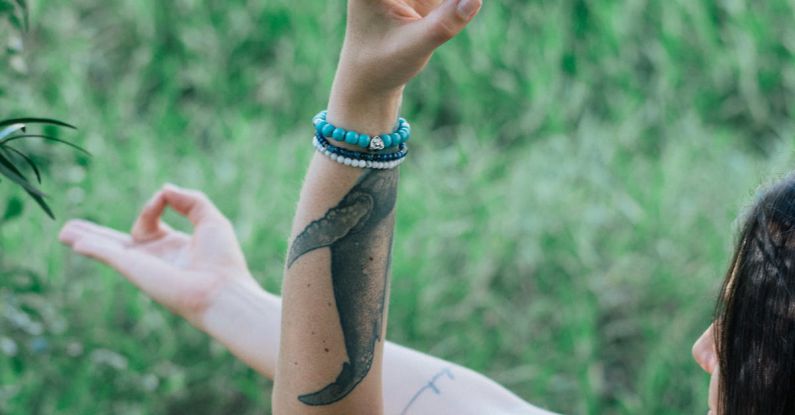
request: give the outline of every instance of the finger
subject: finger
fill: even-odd
[[[171,184],[166,184],[162,190],[164,201],[178,213],[188,218],[195,227],[208,220],[214,221],[225,218],[211,201],[202,193],[198,191],[181,188]]]
[[[62,239],[65,242],[72,248],[74,252],[106,264],[125,274],[129,274],[135,263],[135,252],[128,249],[112,236],[105,235],[87,230],[78,226],[73,225],[64,227],[61,233]]]
[[[183,278],[165,263],[159,259],[135,250],[126,248],[105,237],[97,235],[85,235],[73,243],[72,249],[77,253],[108,265],[120,273],[128,280],[155,300],[167,305],[171,305],[187,285]]]
[[[430,53],[462,31],[479,11],[482,5],[482,0],[447,0],[423,19],[406,27],[412,32],[408,37],[412,45],[416,47],[418,53]]]
[[[166,231],[160,219],[165,208],[166,204],[163,194],[163,191],[159,191],[147,202],[134,224],[131,231],[132,237],[136,242],[143,242],[162,237]]]
[[[127,262],[125,254],[128,250],[110,238],[95,234],[84,234],[77,237],[71,245],[72,249],[79,254],[96,260],[106,264],[120,271],[126,268]]]
[[[70,246],[79,238],[88,234],[93,234],[105,237],[123,246],[129,246],[133,239],[128,234],[84,220],[77,219],[68,221],[63,227],[59,235],[60,241]]]

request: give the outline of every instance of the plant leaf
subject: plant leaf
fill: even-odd
[[[15,123],[17,124],[12,124],[8,126],[1,130],[0,131],[0,140],[1,140],[18,131],[20,131],[24,132],[25,128],[25,124],[21,123]]]
[[[59,120],[44,118],[26,117],[24,118],[9,119],[0,121],[0,127],[4,127],[8,125],[20,123],[27,124],[47,124],[59,126],[73,129],[77,131],[77,127]]]
[[[6,150],[10,150],[17,155],[25,160],[35,173],[38,183],[41,184],[41,175],[39,170],[37,166],[32,159],[20,151],[8,145],[3,145],[5,146],[0,146],[0,149]]]
[[[31,184],[17,168],[4,156],[0,153],[0,174],[2,174],[25,189],[29,193],[33,195],[34,194],[41,197],[46,195]]]
[[[7,144],[11,140],[36,137],[65,144],[91,156],[89,152],[81,147],[64,140],[55,137],[44,135],[12,135],[20,131],[25,132],[25,124],[42,124],[77,129],[75,126],[58,120],[47,118],[26,117],[4,120],[0,121],[0,145],[1,153],[10,154],[9,151],[13,152],[24,159],[33,170],[39,183],[41,183],[41,176],[38,168],[28,156]],[[51,219],[55,220],[55,215],[45,200],[46,195],[32,184],[28,180],[18,168],[7,158],[0,153],[0,174],[6,177],[23,188]],[[14,15],[10,16],[11,23],[17,26],[28,27],[28,12],[26,0],[15,0],[16,5],[22,10],[23,19],[21,23]],[[16,207],[9,205],[6,214],[16,215]],[[8,0],[0,0],[0,5],[8,4]]]
[[[6,138],[0,141],[0,146],[12,141],[19,139],[26,138],[41,138],[61,143],[71,147],[79,151],[84,153],[89,156],[92,156],[90,152],[79,146],[70,142],[54,137],[45,135],[29,134],[23,135],[17,135]]]
[[[29,183],[14,165],[0,154],[0,174],[4,175],[14,182],[21,186],[28,194],[45,212],[50,218],[54,220],[55,216],[51,209],[44,199],[46,195]]]
[[[51,219],[55,220],[56,218],[53,212],[42,196],[41,196],[28,192],[28,193],[45,212]]]

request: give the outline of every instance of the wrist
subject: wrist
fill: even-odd
[[[402,99],[403,87],[394,90],[373,92],[358,90],[355,81],[337,78],[332,89],[328,105],[328,121],[336,126],[373,136],[391,132],[397,119]]]
[[[340,55],[340,59],[332,87],[328,107],[328,114],[329,122],[336,126],[370,135],[376,135],[391,132],[397,119],[405,85],[403,82],[391,82],[381,77],[385,71],[373,65],[373,57],[362,57],[362,48],[350,47],[347,38]]]
[[[267,292],[259,286],[253,278],[235,278],[224,285],[216,294],[212,303],[201,316],[197,327],[225,346],[228,350],[242,361],[269,379],[273,379],[279,350],[281,315],[281,302],[279,297]]]
[[[257,296],[270,295],[261,288],[256,282],[251,275],[247,274],[245,276],[232,278],[223,278],[205,294],[202,307],[198,308],[192,316],[186,316],[186,319],[201,330],[209,333],[212,328],[210,324],[208,326],[209,316],[224,316],[230,313],[235,307],[235,303],[241,297],[256,295]]]

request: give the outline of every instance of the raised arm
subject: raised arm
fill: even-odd
[[[322,154],[316,154],[309,167],[294,221],[283,286],[283,308],[280,352],[273,396],[274,414],[379,414],[383,412],[382,382],[382,360],[388,299],[389,273],[398,177],[397,169],[374,170],[343,165]],[[425,67],[434,49],[464,28],[481,6],[479,0],[350,0],[348,6],[348,26],[328,107],[327,123],[354,134],[347,147],[353,151],[358,135],[373,137],[394,132],[404,85]]]

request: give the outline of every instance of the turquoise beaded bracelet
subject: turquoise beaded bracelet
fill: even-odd
[[[403,117],[398,119],[397,126],[392,133],[386,133],[379,136],[370,137],[369,135],[359,133],[334,126],[327,121],[327,111],[322,111],[313,118],[313,123],[318,134],[323,137],[330,138],[336,141],[358,146],[371,151],[379,151],[399,146],[405,143],[410,139],[411,133],[411,126]]]

